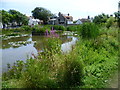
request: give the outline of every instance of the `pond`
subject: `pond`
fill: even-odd
[[[7,40],[3,40],[2,43],[2,48],[1,46],[0,51],[2,51],[2,70],[3,72],[7,71],[7,64],[10,63],[8,64],[12,65],[16,62],[15,61],[19,60],[23,60],[25,63],[26,59],[28,59],[32,57],[33,58],[34,58],[33,55],[33,53],[36,57],[38,53],[38,52],[42,52],[44,50],[42,50],[45,43],[44,41],[48,38],[50,37],[42,36],[32,36],[30,33],[29,35],[20,37],[12,38]],[[63,53],[67,53],[68,52],[71,50],[71,46],[74,45],[77,40],[77,38],[73,36],[62,35],[58,38],[60,38],[62,42],[61,49]]]

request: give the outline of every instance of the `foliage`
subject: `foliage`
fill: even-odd
[[[44,45],[45,54],[48,54],[48,53],[52,54],[53,53],[54,54],[54,53],[60,53],[60,49],[61,49],[61,41],[58,38],[52,37],[51,38],[48,38],[48,40],[47,41],[45,41],[46,44]],[[46,49],[46,48],[48,48]],[[47,42],[47,43],[46,42]]]
[[[108,83],[108,80],[114,71],[118,69],[118,51],[119,47],[118,40],[118,33],[119,28],[111,27],[109,29],[105,27],[106,28],[102,27],[99,31],[99,36],[93,39],[82,39],[80,36],[80,39],[70,53],[66,54],[61,54],[60,51],[60,41],[56,38],[47,38],[49,39],[45,42],[48,42],[47,46],[49,46],[49,48],[45,50],[41,53],[39,55],[36,59],[28,59],[25,63],[20,61],[17,62],[13,67],[9,68],[9,71],[3,74],[3,88],[7,88],[11,87],[16,88],[16,87],[29,88],[76,88],[105,88],[107,83]],[[86,23],[81,26],[81,30],[90,27],[94,28],[94,24],[92,23]],[[11,82],[14,83],[18,80],[17,85],[18,86],[10,85]]]
[[[77,26],[68,26],[67,29],[67,31],[74,31],[78,30]]]
[[[115,21],[114,17],[111,16],[107,21],[106,24],[107,29],[108,28],[113,25],[114,21]]]
[[[82,86],[83,84],[83,80],[82,79],[84,76],[84,65],[81,59],[77,57],[78,54],[73,51],[74,52],[69,53],[71,54],[65,55],[63,55],[65,56],[61,58],[65,58],[62,60],[64,60],[64,64],[60,66],[60,68],[58,72],[57,79],[58,77],[58,82],[60,85],[60,87],[67,88],[79,86]]]
[[[46,23],[48,19],[48,17],[52,15],[50,11],[42,7],[36,7],[32,12],[33,17],[36,19],[36,18],[44,21],[44,23]]]
[[[115,21],[117,22],[119,27],[120,27],[120,11],[114,13],[115,17]]]
[[[2,20],[3,24],[7,24],[11,23],[16,22],[20,25],[21,24],[25,24],[25,26],[28,22],[28,18],[24,15],[18,11],[14,10],[9,10],[8,12],[4,10],[0,10],[0,13],[2,13]]]
[[[64,31],[65,29],[65,27],[60,25],[53,25],[53,28],[56,30],[60,30]]]
[[[21,26],[21,30],[27,31],[31,31],[33,29],[29,26],[25,25],[23,26]]]
[[[43,35],[47,29],[49,31],[51,30],[45,26],[34,25],[36,26],[32,27],[32,30],[33,34],[37,33],[35,34],[39,34]]]
[[[88,38],[86,39],[92,38],[96,38],[99,34],[99,30],[97,26],[93,23],[84,23],[81,27],[80,34],[82,37],[83,38]]]
[[[99,15],[94,17],[93,22],[97,24],[105,23],[109,17],[110,16],[103,14],[105,13],[103,13]]]
[[[60,46],[58,46],[58,42],[57,39],[55,39],[49,38],[48,43],[49,46],[51,46],[47,49],[49,50],[45,50],[45,54],[41,53],[40,54],[37,59],[29,59],[23,64],[25,65],[21,64],[21,61],[17,62],[8,72],[3,74],[3,81],[8,81],[10,79],[15,79],[22,80],[22,83],[26,84],[23,86],[30,88],[52,88],[69,87],[67,88],[73,87],[77,85],[82,85],[83,69],[83,65],[82,61],[78,61],[80,60],[76,57],[78,55],[72,56],[70,55],[74,53],[71,53],[67,55],[63,55],[59,53],[58,53],[60,49]],[[9,84],[9,82],[6,82],[3,87],[5,88],[7,84],[8,86]],[[17,67],[18,63],[20,65],[22,65]],[[70,79],[73,81],[68,81]],[[15,85],[14,89],[16,87]],[[20,68],[23,67],[22,69]],[[53,47],[54,46],[56,47]],[[19,71],[16,71],[17,70]]]
[[[28,20],[27,16],[24,15],[18,11],[14,10],[9,10],[8,12],[14,17],[10,19],[12,19],[12,22],[16,22],[15,21],[20,25],[20,23],[25,24],[25,25],[28,24]]]
[[[4,10],[0,10],[0,12],[2,15],[2,22],[3,24],[7,24],[12,21],[11,18],[13,17],[12,14],[11,14]]]

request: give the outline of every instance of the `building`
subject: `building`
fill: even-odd
[[[58,17],[55,15],[51,16],[49,18],[48,24],[57,25],[58,24],[57,19]]]
[[[57,25],[62,25],[67,26],[69,24],[73,24],[73,17],[71,16],[68,15],[70,14],[65,15],[60,12],[59,11],[58,16],[56,16],[54,15],[49,18],[48,23],[48,24]]]
[[[91,22],[90,19],[83,18],[79,20],[83,23],[90,22]]]
[[[28,25],[32,26],[30,25],[36,25],[41,24],[41,21],[38,19],[34,19],[31,15],[29,18]]]
[[[80,25],[78,24],[82,24],[82,22],[79,18],[75,24]]]

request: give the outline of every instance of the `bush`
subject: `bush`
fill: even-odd
[[[61,66],[59,68],[57,75],[57,81],[60,86],[61,87],[68,88],[77,86],[81,86],[83,84],[82,79],[84,75],[84,71],[83,66],[84,68],[83,62],[79,59],[78,58],[75,54],[72,54],[72,57],[71,54],[68,55],[63,57],[65,58],[63,64],[61,64]]]
[[[49,56],[56,54],[56,53],[60,53],[61,51],[60,52],[61,48],[61,42],[58,38],[52,37],[48,38],[44,43],[46,43],[44,45],[44,49],[43,47],[44,51],[44,53],[43,51],[44,55],[51,55]]]
[[[32,31],[35,35],[35,33],[38,34],[44,34],[47,28],[48,31],[49,29],[50,28],[43,26],[44,27],[40,26],[36,25],[37,26],[32,27]]]
[[[53,25],[53,28],[56,30],[60,30],[64,31],[65,29],[65,27],[60,25]]]
[[[31,31],[31,27],[26,25],[27,26],[21,26],[21,29],[27,31]]]
[[[115,20],[114,17],[110,17],[107,21],[106,24],[107,29],[108,28],[112,26]]]
[[[99,30],[97,26],[93,23],[84,23],[81,27],[80,34],[82,37],[83,38],[89,38],[87,39],[92,38],[96,38],[99,34]]]

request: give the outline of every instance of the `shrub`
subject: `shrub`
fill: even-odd
[[[44,52],[43,53],[44,53],[44,55],[50,55],[50,56],[56,54],[56,53],[60,53],[60,50],[61,50],[61,41],[58,38],[50,37],[50,38],[48,38],[44,43],[46,43],[46,44],[44,44]],[[46,42],[47,42],[47,43]]]
[[[89,38],[87,39],[92,38],[96,38],[99,34],[99,30],[97,26],[93,23],[84,23],[81,27],[80,33],[83,39],[84,38]]]
[[[49,31],[49,28],[44,26],[42,27],[37,25],[33,27],[32,26],[32,31],[35,35],[35,33],[38,34],[44,34],[47,28]]]
[[[108,28],[112,26],[115,20],[114,17],[110,17],[107,21],[106,24],[107,29]]]
[[[71,53],[67,55],[62,56],[64,57],[64,58],[61,64],[60,65],[60,66],[57,73],[57,81],[60,87],[68,88],[77,86],[81,86],[83,84],[82,79],[84,75],[84,65],[82,61],[83,60],[80,60],[77,56],[77,54]]]
[[[21,29],[27,31],[31,31],[32,30],[31,27],[26,25],[27,26],[21,26]]]
[[[56,30],[60,30],[64,31],[65,29],[65,27],[60,25],[53,25],[53,28]]]

